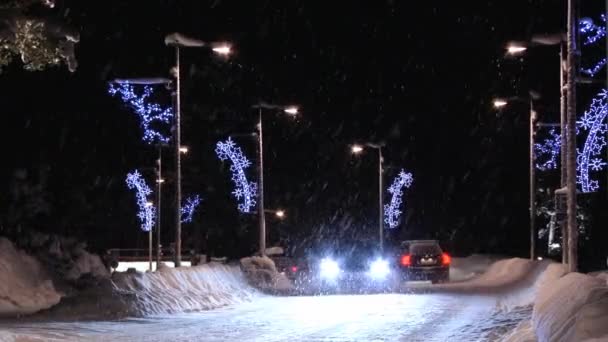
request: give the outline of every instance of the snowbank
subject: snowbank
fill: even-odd
[[[257,291],[248,285],[238,266],[231,266],[214,263],[185,268],[161,268],[155,273],[114,273],[113,280],[116,290],[127,296],[132,296],[137,312],[142,315],[163,314],[206,310],[250,300],[253,297],[257,295]]]
[[[34,313],[40,310],[48,308],[60,302],[62,295],[56,291],[50,279],[37,259],[16,248],[10,241],[0,237],[0,316],[14,316]]]
[[[467,257],[453,257],[450,269],[450,282],[457,282],[469,280],[486,272],[491,265],[495,262],[502,259],[506,259],[505,257],[494,255],[488,255],[474,254]]]
[[[538,294],[534,308],[532,320],[539,341],[608,341],[608,287],[604,278],[577,273],[570,273],[553,281],[545,281]]]
[[[243,273],[251,285],[261,290],[276,293],[285,293],[295,289],[291,281],[283,274],[278,272],[274,263],[270,258],[266,257],[253,256],[241,259],[240,263]]]

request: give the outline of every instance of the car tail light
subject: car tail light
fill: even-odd
[[[451,258],[447,253],[443,253],[442,256],[442,264],[445,265],[449,265],[451,262]]]
[[[403,255],[401,258],[401,265],[404,266],[410,266],[411,264],[411,257],[408,253],[408,255]]]
[[[291,272],[294,273],[296,273],[298,271],[298,267],[296,266],[292,266],[291,268]]]

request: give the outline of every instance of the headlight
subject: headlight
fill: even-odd
[[[383,259],[377,259],[371,263],[370,266],[368,273],[369,276],[374,279],[380,280],[384,279],[389,275],[390,271],[389,265],[387,261]]]
[[[337,262],[329,258],[325,258],[321,260],[320,267],[320,273],[321,277],[330,280],[334,279],[338,276],[340,272],[340,268]]]

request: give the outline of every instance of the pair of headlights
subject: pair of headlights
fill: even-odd
[[[382,258],[378,258],[369,263],[369,266],[367,272],[367,276],[375,280],[382,280],[386,278],[390,273],[389,262]],[[330,258],[325,258],[321,260],[320,267],[320,274],[321,278],[328,280],[333,280],[337,279],[340,275],[342,271],[338,262]]]

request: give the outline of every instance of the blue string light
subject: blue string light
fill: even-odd
[[[170,107],[164,109],[159,105],[155,103],[149,103],[149,99],[153,93],[153,89],[149,86],[145,86],[141,95],[136,94],[132,85],[126,83],[118,84],[110,83],[108,91],[113,96],[120,93],[122,101],[134,109],[134,110],[139,117],[141,122],[141,126],[143,130],[143,135],[142,140],[150,144],[157,143],[168,143],[170,138],[167,134],[161,133],[158,129],[154,127],[157,123],[168,124],[173,120],[173,109]]]
[[[220,160],[224,161],[229,159],[232,163],[230,169],[232,173],[232,180],[235,186],[235,189],[232,193],[235,198],[239,201],[238,210],[244,213],[249,213],[256,204],[257,188],[257,184],[254,182],[249,182],[246,177],[245,170],[252,164],[243,154],[240,147],[236,146],[236,144],[229,138],[224,142],[221,141],[217,143],[215,152]]]
[[[388,192],[392,195],[391,198],[390,204],[384,205],[384,220],[386,224],[388,224],[389,228],[393,228],[397,227],[399,220],[402,211],[399,209],[402,203],[403,188],[409,188],[413,181],[413,177],[411,173],[406,173],[403,169],[399,174],[394,180],[388,189]]]
[[[535,143],[534,146],[535,154],[536,168],[542,171],[552,170],[557,168],[558,158],[560,154],[561,142],[561,135],[554,130],[556,129],[551,129],[549,133],[551,137],[546,139],[541,143]],[[544,155],[548,155],[549,157],[547,160],[541,163],[538,163],[539,157]]]
[[[181,208],[182,218],[182,223],[187,223],[192,222],[194,212],[200,204],[201,200],[199,195],[195,195],[188,198],[187,197],[186,203],[183,204]]]
[[[608,89],[603,89],[593,100],[589,108],[577,122],[577,136],[586,132],[587,136],[582,150],[577,148],[577,183],[580,187],[581,191],[585,193],[597,191],[600,183],[596,180],[591,179],[590,173],[596,171],[600,171],[606,168],[607,164],[602,158],[602,151],[608,144],[605,136],[608,131],[608,125],[606,122],[608,115]],[[552,130],[550,133],[552,137],[547,139],[540,144],[535,144],[535,159],[545,155],[549,155],[549,159],[545,162],[541,164],[536,164],[537,169],[544,170],[556,169],[560,152],[560,147],[561,136]]]
[[[606,37],[606,27],[607,17],[604,13],[600,17],[603,24],[599,25],[594,24],[592,20],[588,18],[582,19],[579,22],[579,31],[583,40],[583,45],[591,45],[597,43],[601,39]],[[606,65],[608,62],[608,58],[603,58],[598,61],[591,67],[581,67],[581,72],[590,76],[593,77],[599,73]]]
[[[147,198],[152,192],[139,172],[137,170],[127,174],[126,183],[128,188],[136,190],[137,203],[139,207],[138,217],[141,222],[141,229],[146,232],[148,232],[153,228],[155,217],[155,210],[153,205],[149,202]]]

